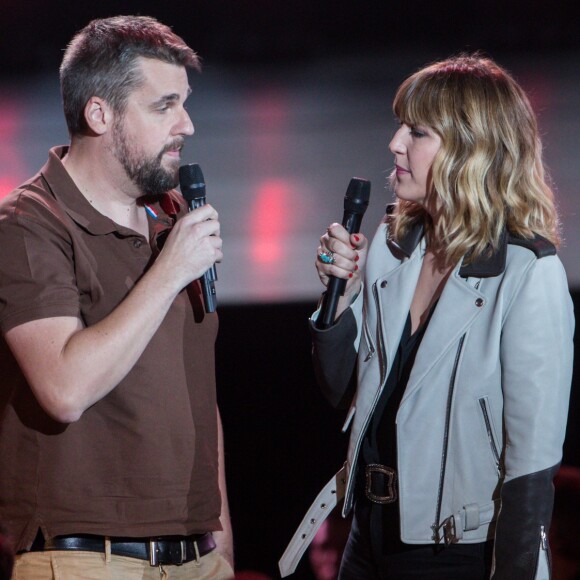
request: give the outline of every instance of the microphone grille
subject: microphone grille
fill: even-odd
[[[350,180],[344,200],[344,209],[351,212],[362,215],[366,210],[369,202],[370,196],[371,185],[370,181],[360,178],[354,177]]]
[[[205,182],[203,174],[199,164],[190,164],[179,167],[179,181],[182,194],[187,201],[205,196]]]

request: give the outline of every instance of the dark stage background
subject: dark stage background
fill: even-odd
[[[390,106],[397,85],[411,72],[425,63],[460,52],[480,49],[508,67],[528,91],[540,121],[547,164],[556,185],[566,242],[561,251],[576,306],[580,303],[580,227],[577,220],[580,204],[576,191],[580,173],[576,146],[580,129],[580,65],[575,1],[522,1],[408,0],[404,2],[325,0],[211,0],[180,2],[105,0],[92,4],[69,0],[0,0],[0,198],[44,164],[48,147],[68,140],[59,102],[57,71],[64,47],[73,34],[93,18],[129,13],[151,15],[172,26],[204,59],[204,74],[193,77],[190,112],[197,131],[184,153],[184,163],[199,162],[205,170],[209,201],[219,209],[223,228],[225,260],[219,267],[220,333],[217,348],[219,401],[225,429],[227,474],[239,569],[261,570],[277,578],[277,562],[298,523],[323,484],[342,464],[348,439],[340,433],[344,413],[331,410],[317,390],[312,371],[307,320],[317,301],[319,289],[313,264],[318,237],[331,221],[341,219],[343,195],[351,175],[359,175],[373,181],[373,193],[362,231],[371,236],[391,195],[384,187],[392,162],[387,146],[394,126]],[[580,467],[578,375],[576,371],[564,461]],[[305,560],[294,578],[310,578]]]

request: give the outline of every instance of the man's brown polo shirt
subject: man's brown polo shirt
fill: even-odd
[[[214,345],[217,332],[217,315],[205,315],[199,286],[196,282],[177,296],[162,324],[132,370],[109,394],[83,413],[79,421],[65,425],[52,420],[37,403],[5,343],[0,338],[0,519],[15,537],[17,550],[29,547],[40,526],[46,536],[87,533],[114,536],[182,535],[219,529],[220,499],[218,481]],[[157,202],[150,205],[157,218],[149,216],[151,240],[117,224],[94,209],[78,190],[60,161],[67,148],[54,148],[41,172],[0,203],[0,328],[3,334],[22,323],[47,317],[78,316],[89,327],[108,315],[127,295],[158,254],[157,239],[174,221]],[[166,209],[176,194],[170,194],[162,204]]]

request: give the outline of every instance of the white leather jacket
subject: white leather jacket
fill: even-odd
[[[547,538],[553,499],[552,479],[560,463],[565,430],[572,371],[574,318],[565,273],[552,245],[541,237],[528,242],[505,235],[500,250],[489,258],[455,268],[447,282],[421,342],[397,416],[398,485],[402,541],[406,543],[481,542],[495,536],[494,579],[549,578],[549,553]],[[356,365],[357,386],[345,427],[351,429],[345,471],[337,485],[346,484],[344,515],[350,511],[361,443],[391,367],[410,308],[425,250],[422,228],[415,228],[398,246],[387,242],[387,223],[381,224],[369,250],[363,290],[334,326],[324,331],[313,330],[315,367],[325,395],[336,407],[350,397],[349,381]],[[310,537],[308,515],[297,537]]]

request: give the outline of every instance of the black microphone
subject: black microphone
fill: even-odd
[[[344,211],[342,224],[349,234],[358,233],[360,229],[362,218],[367,208],[369,202],[371,185],[370,181],[364,179],[353,177],[350,181],[344,200]],[[319,315],[316,321],[316,328],[322,330],[329,328],[333,325],[339,298],[344,295],[347,280],[330,276],[326,291],[323,298]]]
[[[206,204],[206,187],[203,174],[198,164],[191,164],[179,167],[179,182],[182,195],[187,202],[190,211],[200,207]],[[215,263],[203,274],[200,280],[201,282],[206,312],[209,313],[215,312],[217,297],[214,283],[217,279]]]

